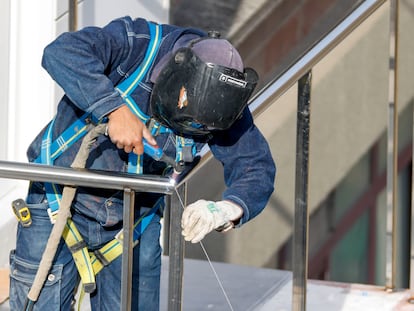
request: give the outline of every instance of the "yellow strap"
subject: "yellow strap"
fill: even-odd
[[[72,253],[76,265],[80,274],[83,286],[85,289],[85,284],[95,283],[95,279],[94,275],[98,274],[104,267],[104,265],[94,252],[88,252],[87,247],[86,246]],[[110,241],[97,251],[104,259],[108,264],[122,254],[123,247],[121,243],[123,239],[123,233],[121,230],[115,239]],[[69,219],[62,235],[68,247],[71,249],[78,244],[83,243],[83,239],[72,220]],[[139,224],[142,219],[147,214],[145,214],[134,224],[134,228]],[[140,241],[135,241],[134,246],[139,242]],[[86,292],[90,292],[87,289]]]
[[[102,247],[102,248],[98,250],[108,263],[112,262],[115,259],[122,254],[122,245],[117,239],[113,239]],[[99,273],[104,267],[103,263],[99,260],[94,252],[89,252],[90,255],[92,267],[95,274]]]
[[[68,219],[67,223],[63,232],[62,235],[67,245],[71,251],[77,268],[80,275],[83,287],[85,291],[89,293],[95,290],[95,275],[92,266],[91,261],[88,250],[85,243],[83,239],[72,220]]]
[[[99,253],[99,257],[103,257],[103,258],[108,264],[114,260],[122,254],[123,248],[122,242],[123,240],[123,230],[121,230],[115,237],[114,239],[110,241],[97,251],[95,251]],[[102,260],[98,258],[94,251],[89,253],[91,259],[91,263],[96,276],[104,267]],[[148,211],[139,218],[134,224],[134,231],[141,222],[151,211]],[[139,239],[134,241],[133,248],[139,243]],[[154,206],[154,209],[158,203],[158,201]]]

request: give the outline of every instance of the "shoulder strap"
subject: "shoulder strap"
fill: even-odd
[[[72,124],[58,137],[52,142],[52,131],[54,122],[54,118],[48,126],[44,134],[42,142],[42,150],[41,155],[33,162],[52,165],[54,160],[57,158],[67,149],[86,134],[89,125],[91,121],[95,123],[104,122],[107,120],[91,120],[91,116],[88,112]],[[147,72],[155,58],[162,39],[162,29],[160,25],[148,22],[150,33],[150,40],[144,59],[132,75],[119,84],[116,88],[120,93],[129,107],[144,123],[150,118],[143,113],[129,95],[133,92]]]
[[[51,121],[44,133],[42,142],[41,153],[35,162],[49,165],[53,165],[55,159],[86,134],[90,121],[90,114],[86,113],[70,126],[58,137],[52,142],[52,134],[55,118]],[[124,94],[129,95],[136,87],[145,75],[150,67],[155,57],[162,38],[161,26],[160,25],[148,22],[151,39],[148,46],[144,60],[133,74],[121,84],[121,89],[124,89]],[[56,184],[46,183],[45,184],[49,206],[48,211],[52,222],[59,208],[61,197],[61,191]],[[127,86],[127,84],[131,84],[131,87]]]
[[[55,159],[74,143],[86,134],[90,120],[90,114],[86,113],[63,132],[56,140],[52,142],[52,135],[55,117],[49,124],[43,135],[41,153],[35,162],[49,165],[53,165]],[[73,222],[69,219],[63,237],[67,245],[72,252],[77,267],[80,273],[85,292],[93,291],[95,287],[95,280],[91,262],[86,245],[77,230]],[[143,61],[135,72],[127,79],[117,89],[121,91],[121,95],[126,99],[139,83],[147,72],[155,57],[162,38],[161,30],[161,26],[152,23],[148,23],[150,30],[151,39]],[[51,183],[45,183],[46,195],[49,205],[48,211],[52,224],[58,212],[62,196],[62,192],[58,185]],[[138,222],[141,228],[138,232],[138,238],[150,221],[156,210],[160,207],[157,205],[151,210],[154,211]],[[126,88],[127,83],[129,84]]]
[[[147,48],[146,53],[144,59],[135,71],[126,79],[119,84],[116,88],[131,110],[145,123],[146,123],[149,118],[145,113],[143,113],[139,107],[130,95],[136,88],[145,76],[156,57],[159,47],[161,43],[162,35],[162,28],[160,25],[149,22],[148,25],[151,39]]]

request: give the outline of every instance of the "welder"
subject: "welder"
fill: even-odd
[[[63,33],[45,48],[42,65],[65,93],[58,105],[56,115],[35,138],[29,147],[27,154],[30,162],[69,167],[77,154],[83,138],[90,125],[104,124],[105,134],[98,137],[91,147],[85,166],[89,169],[169,176],[192,166],[203,147],[208,146],[216,159],[223,164],[225,187],[221,201],[199,200],[186,206],[181,220],[184,239],[196,243],[212,230],[227,231],[241,226],[259,214],[265,207],[274,188],[275,165],[267,142],[254,123],[247,105],[259,77],[253,69],[245,67],[238,52],[231,43],[214,32],[206,33],[199,29],[162,25],[139,18],[122,17],[103,27],[87,27],[78,31]],[[70,208],[72,216],[58,248],[49,274],[39,297],[34,304],[34,310],[70,310],[79,280],[90,295],[92,310],[120,310],[121,255],[111,251],[118,242],[122,226],[123,192],[98,189],[91,187],[78,187]],[[59,214],[62,186],[54,184],[32,181],[24,201],[25,215],[30,215],[30,223],[19,222],[16,248],[10,255],[11,273],[10,307],[14,310],[22,310],[52,227]],[[132,310],[159,310],[161,247],[159,243],[163,201],[163,196],[151,193],[138,193],[135,199],[135,213],[137,223],[147,218],[147,225],[135,237],[133,264]]]

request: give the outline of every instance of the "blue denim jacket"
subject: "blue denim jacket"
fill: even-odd
[[[103,28],[88,27],[76,32],[64,33],[44,49],[42,64],[50,75],[63,89],[65,93],[58,106],[53,133],[53,139],[57,136],[85,112],[91,113],[94,118],[101,119],[124,104],[123,99],[113,87],[133,72],[143,59],[150,38],[147,21],[143,19],[132,20],[129,16],[113,21]],[[273,190],[275,174],[275,166],[267,142],[254,124],[250,111],[246,108],[241,119],[228,130],[216,133],[208,143],[213,155],[224,165],[224,178],[227,187],[222,197],[238,204],[245,210],[240,225],[258,215],[265,206]],[[113,226],[122,220],[122,193],[110,190],[104,191],[100,189],[79,188],[73,207],[77,212],[97,220],[104,226]],[[156,63],[173,48],[174,43],[184,34],[192,34],[196,36],[205,36],[205,32],[195,29],[178,27],[170,25],[162,25],[163,35],[161,45],[153,65],[132,95],[144,113],[150,114],[149,101],[153,85],[149,78]],[[123,151],[119,150],[107,137],[101,136],[92,148],[87,164],[87,168],[114,171],[126,171],[128,155]],[[166,154],[175,157],[175,138],[170,134],[162,134],[155,138]],[[77,142],[54,161],[55,165],[68,167],[72,163],[81,142]],[[165,166],[145,156],[144,161],[144,174],[161,174]],[[34,161],[40,153],[43,130],[35,139],[29,147],[28,154],[29,161]],[[150,207],[159,195],[141,193],[136,199],[137,206]],[[199,151],[205,143],[200,141],[196,146]]]

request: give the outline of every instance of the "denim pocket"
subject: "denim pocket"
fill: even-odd
[[[27,295],[32,285],[39,266],[38,264],[32,263],[19,258],[15,254],[13,250],[10,255],[10,310],[23,310]],[[59,264],[53,266],[42,289],[38,300],[35,305],[34,310],[60,310],[61,302],[61,288],[62,280],[63,264]]]
[[[53,226],[50,221],[47,213],[48,203],[41,203],[39,204],[27,204],[28,209],[29,208],[32,221],[31,225],[27,227],[23,227],[19,222],[17,233],[16,255],[21,258],[29,262],[39,262],[42,255],[51,231]]]
[[[122,191],[111,191],[99,189],[90,189],[80,188],[77,193],[76,200],[73,206],[75,212],[97,221],[102,227],[110,227],[122,221],[123,208],[123,200],[122,202],[123,195]]]
[[[97,219],[103,227],[111,227],[117,224],[122,221],[123,213],[123,199],[120,198],[122,192],[119,191],[114,195],[105,200],[103,206],[98,209]]]
[[[48,206],[46,202],[37,204],[27,204],[31,214],[32,222],[30,226],[24,227],[20,224],[18,225],[16,245],[16,249],[10,253],[10,304],[11,310],[22,310],[28,293],[31,287],[39,266],[40,261],[49,238],[52,227],[47,211]],[[73,295],[73,290],[76,284],[78,275],[70,252],[62,239],[61,239],[54,258],[53,264],[39,298],[34,307],[34,310],[63,310],[62,306],[69,310]]]

